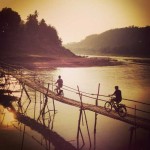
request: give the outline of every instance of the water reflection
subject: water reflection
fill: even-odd
[[[10,102],[5,107],[7,108],[7,112],[6,109],[1,110],[3,115],[1,118],[1,124],[5,125],[7,122],[7,126],[8,124],[6,115],[10,115],[8,117],[12,117],[13,116],[11,115],[15,115],[17,120],[22,123],[24,124],[23,133],[21,148],[21,150],[23,149],[24,142],[25,138],[24,138],[26,130],[25,126],[27,126],[31,128],[32,130],[36,131],[42,135],[44,139],[46,144],[44,144],[44,148],[49,150],[50,148],[51,150],[50,144],[52,143],[54,145],[55,149],[59,149],[66,150],[66,149],[70,150],[77,149],[74,147],[68,142],[64,139],[58,134],[57,133],[52,131],[53,127],[53,124],[55,115],[55,113],[51,119],[51,115],[49,119],[51,120],[48,120],[49,124],[47,126],[45,123],[46,120],[45,115],[42,115],[43,124],[42,122],[41,124],[41,120],[40,122],[38,117],[38,120],[33,119],[27,116],[26,117],[24,113],[18,113]],[[32,138],[37,141],[37,142],[42,144],[39,140],[34,137]],[[46,103],[42,106],[44,107],[43,109],[45,110]],[[12,123],[12,122],[11,118],[9,118],[10,123]],[[17,126],[16,128],[22,128],[18,126]],[[50,126],[51,123],[51,129],[49,128]],[[14,120],[14,116],[13,117]]]
[[[43,137],[41,142],[38,137],[37,139],[35,136],[31,137],[45,149],[51,149],[51,147],[55,147],[55,149],[60,149],[60,146],[63,150],[67,147],[69,149],[75,149],[71,144],[66,141],[60,136],[55,132],[52,131],[53,127],[54,118],[55,114],[50,114],[50,111],[47,119],[47,108],[49,112],[49,109],[47,103],[47,96],[43,104],[42,106],[41,103],[41,98],[40,101],[40,106],[42,114],[41,118],[37,119],[35,115],[34,115],[34,119],[27,116],[25,115],[31,110],[35,113],[36,106],[33,110],[32,107],[34,105],[33,102],[31,106],[31,97],[33,101],[33,97],[28,88],[23,84],[21,87],[22,88],[21,93],[19,100],[14,96],[12,96],[12,91],[10,90],[4,90],[8,88],[6,82],[8,83],[9,79],[8,80],[3,80],[3,79],[0,81],[4,81],[4,84],[1,84],[1,88],[4,88],[0,90],[0,125],[5,126],[6,124],[7,128],[10,125],[23,132],[23,134],[21,144],[21,150],[24,149],[25,145],[24,144],[25,140],[25,136],[30,134],[28,128],[26,131],[26,126],[30,127],[32,130],[36,131],[42,135]],[[26,100],[21,98],[24,97],[29,98]],[[18,124],[14,122],[17,118]],[[46,122],[48,122],[48,125],[46,125]],[[22,125],[24,126],[22,131]],[[14,101],[17,99],[19,101]],[[13,85],[13,89],[14,91],[14,87]],[[41,114],[40,112],[39,117]],[[25,95],[25,96],[22,95],[26,94]],[[9,87],[10,88],[11,84]],[[43,122],[40,121],[42,120]],[[45,141],[44,143],[42,142]]]
[[[19,100],[20,101],[6,104],[2,103],[3,106],[9,107],[8,111],[13,111],[18,121],[17,123],[13,120],[12,124],[18,131],[22,131],[21,137],[21,141],[22,149],[25,149],[27,139],[26,136],[31,137],[34,142],[38,145],[39,149],[66,149],[67,146],[69,150],[70,149],[81,149],[85,150],[90,149],[103,149],[105,150],[110,149],[114,150],[119,149],[125,150],[128,149],[143,148],[146,144],[145,140],[149,140],[147,131],[144,131],[138,128],[135,137],[135,130],[131,130],[135,127],[130,125],[96,114],[92,112],[86,111],[81,107],[80,109],[60,103],[55,101],[56,111],[53,104],[53,100],[48,98],[47,96],[37,92],[27,86],[21,85],[20,92],[19,94],[13,93],[19,97]],[[141,67],[134,68],[127,68],[130,66],[125,66],[123,68],[119,67],[104,67],[100,68],[96,67],[88,68],[63,68],[53,71],[54,78],[61,74],[64,79],[66,85],[73,87],[77,90],[76,85],[79,85],[81,90],[92,94],[97,92],[97,84],[101,82],[100,94],[110,94],[114,88],[114,85],[120,85],[121,89],[122,89],[124,98],[138,99],[143,96],[143,101],[147,102],[146,97],[149,97],[149,92],[145,89],[149,88],[149,82],[148,76],[141,72],[136,73],[138,69],[142,72]],[[81,97],[84,95],[79,95],[79,91],[75,93],[65,91],[65,96],[76,99],[85,102],[89,101],[89,98]],[[2,125],[4,123],[5,119],[3,111],[3,107],[1,107],[1,116],[0,120]],[[45,87],[48,87],[49,80],[45,79]],[[14,85],[9,84],[9,88],[12,88],[18,90]],[[103,106],[104,104],[101,100],[98,103],[99,106]],[[134,103],[123,101],[127,104],[131,104],[134,108]],[[95,104],[95,101],[90,99],[90,103]],[[136,147],[134,141],[136,136]],[[46,74],[50,76],[50,71]],[[134,79],[135,74],[138,76]],[[98,95],[94,95],[95,99]],[[144,75],[144,82],[142,79]],[[133,91],[132,89],[137,89]],[[128,95],[130,94],[132,90],[132,94]],[[77,72],[77,76],[75,75]]]
[[[2,107],[1,112],[2,110],[0,118],[1,122],[0,124],[4,125],[2,126],[7,126],[11,125],[12,122],[16,120],[15,119],[14,115],[10,110],[10,108],[6,109],[7,108],[3,108]]]
[[[14,108],[11,103],[16,100],[16,97],[12,96],[9,94],[7,93],[11,93],[9,92],[11,91],[7,90],[0,89],[0,103],[1,107],[0,105],[1,116],[0,114],[1,124],[4,126],[8,125],[7,126],[11,125],[11,123],[15,120],[14,113],[13,115]],[[7,94],[8,95],[4,95],[6,92]]]

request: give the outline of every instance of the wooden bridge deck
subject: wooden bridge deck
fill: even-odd
[[[127,116],[123,118],[118,115],[115,111],[111,111],[110,113],[106,112],[106,110],[101,106],[97,106],[92,104],[82,103],[82,108],[85,110],[87,110],[95,112],[95,113],[103,115],[111,118],[116,119],[121,121],[135,126],[138,127],[148,130],[150,130],[150,120],[148,119],[136,116],[136,119],[134,115],[128,114],[127,115]],[[19,74],[12,72],[14,73],[10,73],[9,71],[10,76],[11,75],[18,80],[29,87],[46,95],[50,98],[54,99],[60,102],[70,105],[80,108],[81,108],[81,102],[80,102],[76,100],[65,97],[57,96],[53,91],[49,90],[43,86],[43,85],[38,82],[33,80],[33,79],[25,77],[27,76],[25,75]],[[8,72],[1,69],[0,68],[0,72],[3,72],[4,74],[8,74]]]

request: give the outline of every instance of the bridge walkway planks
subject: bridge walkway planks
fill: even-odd
[[[82,107],[85,110],[93,111],[94,112],[114,119],[119,120],[132,125],[136,125],[138,127],[143,128],[147,130],[150,130],[150,120],[140,117],[136,116],[136,118],[135,117],[134,115],[128,114],[127,115],[127,116],[123,118],[118,115],[115,111],[111,111],[109,114],[102,106],[97,106],[92,104],[82,103],[82,105],[81,104],[81,102],[76,100],[65,97],[57,96],[53,91],[49,90],[40,84],[31,80],[32,79],[24,78],[20,78],[20,76],[16,76],[16,74],[14,77],[19,80],[23,82],[26,85],[46,95],[46,93],[48,97],[56,100],[63,103],[74,106],[80,108]],[[135,118],[136,119],[136,123],[135,120]]]

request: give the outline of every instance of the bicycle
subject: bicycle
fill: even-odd
[[[113,96],[112,98],[111,96],[110,101],[107,101],[104,106],[104,107],[107,112],[111,112],[113,107],[117,113],[118,113],[120,117],[125,117],[127,114],[127,110],[125,105],[123,104],[119,104],[121,103],[117,104],[113,99]]]
[[[64,93],[62,89],[61,88],[57,89],[57,86],[54,90],[54,92],[55,92],[57,96],[64,96]]]

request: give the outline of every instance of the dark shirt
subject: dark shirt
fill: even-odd
[[[116,100],[119,101],[123,100],[122,99],[122,97],[121,90],[117,90],[112,94],[116,96]]]
[[[63,80],[62,79],[58,79],[56,83],[58,84],[58,87],[62,87],[63,85]]]

